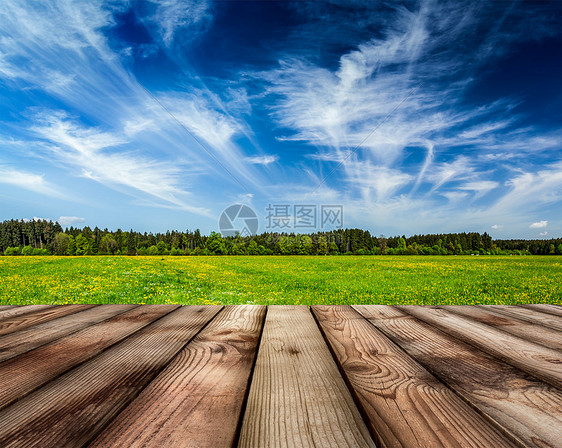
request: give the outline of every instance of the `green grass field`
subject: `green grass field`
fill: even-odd
[[[562,303],[562,256],[504,257],[497,256],[485,257],[346,256],[330,257],[306,256],[290,257],[145,257],[0,257],[0,304],[130,303],[227,304],[350,304],[371,303],[394,304],[475,304]]]

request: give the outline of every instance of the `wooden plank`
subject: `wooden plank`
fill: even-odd
[[[374,447],[371,437],[308,308],[303,306],[269,306],[243,421],[238,447],[285,447],[305,448],[312,447]]]
[[[538,311],[562,317],[562,306],[553,304],[527,304],[525,305],[521,305],[521,306]]]
[[[535,310],[517,306],[503,305],[480,305],[481,308],[506,316],[514,317],[536,325],[545,326],[558,331],[562,332],[562,318]]]
[[[147,305],[132,310],[63,338],[16,357],[0,363],[0,376],[3,386],[0,390],[0,408],[3,408],[26,395],[72,368],[94,357],[112,345],[131,335],[135,332],[176,309],[178,305]]]
[[[184,346],[221,308],[214,306],[192,306],[178,308],[95,358],[63,375],[32,394],[18,401],[11,406],[0,411],[0,447],[75,447],[87,445],[117,414],[129,404]]]
[[[523,339],[492,327],[452,313],[446,310],[427,306],[396,306],[400,309],[428,323],[461,340],[479,348],[500,359],[558,388],[562,388],[562,356],[560,352]]]
[[[135,447],[158,446],[171,448],[190,446],[219,448],[233,447],[251,372],[257,352],[257,347],[266,311],[266,306],[227,306],[201,333],[199,333],[176,357],[109,426],[98,437],[89,447]]]
[[[557,446],[562,438],[562,394],[558,389],[551,387],[510,365],[493,357],[434,328],[423,322],[392,307],[381,305],[353,306],[358,311],[394,342],[468,402],[506,431],[524,446],[541,448]]]
[[[0,311],[0,322],[6,319],[14,318],[18,316],[22,316],[28,314],[33,313],[37,311],[54,307],[54,305],[27,305],[25,306],[18,306],[8,307],[5,309]]]
[[[496,443],[502,439],[494,429],[484,426],[481,432],[471,435],[471,423],[481,425],[480,416],[472,414],[467,406],[419,365],[414,362],[358,314],[346,307],[315,307],[313,310],[358,400],[361,404],[382,446],[452,446],[476,443]],[[461,422],[463,414],[467,412],[467,421]],[[452,420],[447,423],[445,416],[450,414]]]
[[[439,307],[460,315],[473,319],[481,323],[492,326],[506,332],[530,341],[538,343],[547,347],[562,350],[562,333],[553,329],[512,317],[506,315],[502,316],[490,310],[472,306],[439,306]]]
[[[0,362],[4,361],[58,339],[127,311],[139,305],[102,305],[60,318],[14,333],[0,337]]]
[[[517,446],[451,390],[405,353],[358,313],[348,306],[318,306],[311,307],[351,388],[367,419],[372,432],[376,437],[378,444],[384,447],[426,447],[491,446],[512,447]]]
[[[16,306],[14,305],[0,305],[0,312],[3,311],[7,310],[8,309],[13,308]]]
[[[68,315],[72,314],[97,306],[92,304],[82,304],[78,305],[70,305],[50,306],[34,311],[30,313],[5,319],[0,322],[0,336],[18,331],[49,321]]]

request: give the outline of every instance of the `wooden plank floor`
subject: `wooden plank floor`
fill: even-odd
[[[0,447],[288,447],[541,447],[562,448],[562,306],[553,305],[494,307],[436,307],[366,305],[356,306],[270,306],[72,305],[0,307]]]

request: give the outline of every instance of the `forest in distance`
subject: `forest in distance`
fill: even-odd
[[[253,236],[224,237],[216,231],[207,236],[201,234],[199,230],[182,232],[170,231],[163,233],[142,233],[131,230],[127,231],[70,227],[64,230],[59,223],[45,220],[7,220],[0,223],[0,254],[7,255],[346,255],[510,255],[562,255],[562,238],[538,240],[494,240],[486,232],[482,234],[475,232],[463,233],[384,237],[371,235],[369,231],[358,229],[343,229],[308,234],[264,233]]]

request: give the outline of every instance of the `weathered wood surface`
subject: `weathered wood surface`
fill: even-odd
[[[219,311],[219,307],[183,307],[173,311],[114,347],[56,379],[34,393],[27,396],[0,412],[0,447],[24,446],[35,447],[64,447],[83,446],[93,439],[122,409],[128,405],[210,319]]]
[[[513,317],[506,315],[499,315],[493,312],[493,308],[484,309],[479,307],[457,306],[439,306],[441,308],[475,320],[481,323],[495,327],[501,330],[527,340],[535,342],[550,348],[562,350],[562,332]]]
[[[555,315],[561,317],[562,317],[562,306],[558,305],[548,304],[528,304],[526,305],[521,305],[523,306],[534,310],[543,312]]]
[[[7,319],[7,318],[21,316],[27,314],[32,313],[39,310],[53,307],[53,305],[27,305],[23,306],[6,306],[0,310],[0,321]]]
[[[60,318],[13,333],[0,338],[0,362],[4,361],[18,355],[39,347],[62,337],[67,336],[75,332],[129,310],[138,305],[107,305],[87,309],[77,313]]]
[[[552,306],[443,308],[437,307],[343,306],[273,306],[266,309],[259,306],[83,305],[79,306],[23,306],[0,309],[0,328],[6,332],[0,336],[0,446],[49,448],[122,446],[141,447],[360,447],[560,447],[562,425],[561,350],[545,346],[549,337],[558,348],[562,318]]]
[[[562,388],[562,353],[557,350],[548,348],[502,331],[490,326],[436,307],[422,306],[397,306],[402,310],[457,338],[469,343],[510,364],[558,388]]]
[[[491,425],[453,392],[405,353],[358,313],[348,306],[313,306],[312,309],[355,395],[368,419],[371,430],[381,446],[396,447],[493,446],[516,446],[497,429]]]
[[[270,306],[268,312],[240,436],[239,447],[367,447],[374,447],[371,437],[308,308],[303,306]]]
[[[68,315],[76,313],[95,306],[97,305],[73,305],[51,306],[45,306],[37,305],[29,312],[26,310],[21,310],[24,314],[16,316],[12,315],[0,321],[0,336],[25,329],[35,325]],[[12,310],[8,310],[7,313],[13,312]]]
[[[353,307],[358,311],[401,348],[475,408],[481,411],[516,440],[529,447],[555,447],[562,439],[562,425],[560,419],[560,411],[562,407],[562,392],[503,362],[467,344],[460,341],[393,307],[381,305],[366,305]]]
[[[495,313],[506,316],[514,317],[518,319],[523,320],[537,326],[545,326],[553,329],[562,332],[562,318],[557,316],[534,309],[515,306],[493,305],[481,305],[480,308],[486,309]]]
[[[118,342],[178,307],[173,305],[149,305],[145,307],[139,307],[102,323],[86,328],[78,333],[43,346],[37,349],[0,363],[0,377],[4,378],[0,394],[0,408],[3,408],[57,377],[72,368],[94,357],[110,346]]]
[[[176,357],[149,385],[103,432],[90,447],[143,447],[148,445],[172,448],[186,446],[186,440],[193,447],[233,447],[249,380],[266,311],[266,306],[232,306],[223,311],[190,343]]]
[[[1,305],[0,307],[0,311],[2,311],[6,310],[10,308],[14,308],[16,306],[12,305]]]

